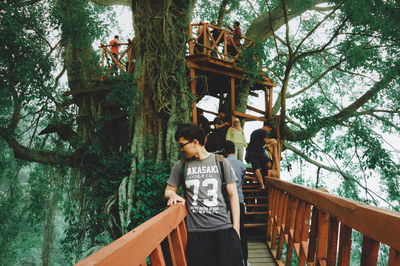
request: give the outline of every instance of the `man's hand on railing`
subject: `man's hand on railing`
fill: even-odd
[[[175,193],[171,193],[171,194],[168,200],[167,205],[168,206],[173,205],[171,204],[176,204],[180,202],[183,204],[181,205],[185,205],[185,199],[181,197]]]

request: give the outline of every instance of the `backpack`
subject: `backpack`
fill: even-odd
[[[215,154],[215,159],[218,167],[219,164],[220,175],[222,182],[222,186],[221,191],[224,198],[226,204],[226,208],[229,210],[230,209],[230,205],[229,198],[226,188],[225,174],[223,162],[225,158],[221,155],[217,154]],[[179,183],[182,185],[184,197],[186,197],[186,188],[185,179],[188,163],[185,159],[182,159],[182,165],[180,170]]]

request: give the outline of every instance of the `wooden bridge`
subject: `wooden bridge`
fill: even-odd
[[[267,189],[259,199],[267,197],[267,210],[264,216],[264,231],[258,235],[250,237],[249,246],[249,264],[256,265],[350,265],[352,241],[352,232],[358,231],[363,237],[361,250],[353,250],[361,254],[359,265],[377,265],[379,250],[383,243],[390,248],[386,265],[393,266],[400,266],[400,213],[375,207],[351,200],[339,197],[317,190],[304,187],[273,178],[267,178]],[[96,265],[142,265],[186,265],[185,249],[187,238],[184,220],[186,213],[186,208],[178,204],[169,208],[102,249],[77,264],[77,266]]]
[[[400,213],[375,207],[329,194],[325,192],[296,185],[272,177],[279,177],[279,161],[273,169],[269,171],[267,181],[267,190],[258,190],[252,173],[248,171],[244,187],[246,210],[246,228],[249,234],[249,264],[254,265],[350,265],[351,252],[359,252],[360,258],[359,265],[377,265],[379,251],[385,251],[384,245],[389,248],[388,257],[385,264],[391,266],[400,265]],[[272,90],[275,85],[266,75],[260,72],[256,79],[251,82],[250,95],[257,95],[262,92],[265,97],[265,110],[247,105],[247,109],[256,112],[259,116],[250,115],[236,110],[235,95],[237,81],[249,81],[248,73],[237,64],[241,52],[252,44],[251,40],[244,41],[240,47],[234,46],[237,53],[233,55],[228,54],[227,44],[233,42],[233,32],[204,23],[190,24],[187,60],[190,74],[189,84],[192,92],[197,98],[193,101],[193,123],[197,122],[196,104],[205,94],[222,99],[225,94],[230,101],[229,116],[234,115],[246,121],[272,119]],[[185,249],[187,241],[187,234],[184,220],[187,210],[181,205],[174,205],[87,258],[76,264],[80,266],[87,265],[154,265],[186,265]],[[131,56],[131,64],[133,51],[128,50],[118,58],[111,58],[121,71],[133,71],[134,65],[123,68],[124,56]],[[352,234],[357,231],[362,237],[362,245],[360,250],[351,250],[354,238]],[[106,56],[111,56],[107,46],[103,44],[103,67]],[[280,155],[279,132],[276,132],[278,143],[278,154]],[[74,93],[75,98],[91,92]],[[206,80],[199,80],[197,76],[207,76]]]

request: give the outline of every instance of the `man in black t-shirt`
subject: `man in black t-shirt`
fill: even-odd
[[[229,127],[230,127],[230,123],[225,120],[226,114],[223,112],[219,112],[218,116],[214,119],[214,124],[215,130],[219,138],[221,145],[225,142],[226,138],[226,134]]]
[[[210,126],[211,124],[209,120],[204,116],[204,112],[203,110],[198,108],[197,111],[198,116],[197,118],[197,122],[200,127],[203,128],[207,136],[209,134],[211,130]]]
[[[246,162],[251,163],[256,177],[261,189],[265,189],[263,178],[263,176],[266,176],[268,168],[271,168],[272,162],[267,155],[264,147],[266,143],[275,147],[277,143],[276,139],[272,138],[271,133],[271,128],[265,121],[263,127],[252,132],[248,146],[246,150]]]

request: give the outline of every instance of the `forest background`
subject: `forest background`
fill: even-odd
[[[286,0],[269,1],[247,0],[196,1],[192,0],[94,0],[90,1],[74,0],[5,0],[0,5],[0,83],[0,146],[0,265],[67,265],[77,261],[112,241],[165,208],[162,192],[171,166],[180,156],[172,136],[178,123],[190,120],[190,101],[193,97],[188,89],[185,60],[188,23],[215,20],[221,25],[240,20],[244,35],[258,42],[242,56],[243,67],[255,74],[261,67],[276,83],[274,113],[285,118],[283,129],[282,177],[309,187],[328,187],[331,193],[394,210],[400,211],[399,148],[394,140],[399,139],[400,119],[399,67],[400,7],[397,1],[364,0],[360,1]],[[110,40],[120,19],[116,6],[122,6],[130,12],[136,40],[134,73],[110,77],[106,83],[96,81],[101,74],[99,44]],[[249,96],[249,83],[237,86],[237,107],[243,111],[248,102],[257,102]],[[63,96],[64,91],[95,90],[101,91],[73,101],[71,96]],[[113,119],[122,112],[129,114],[126,119]],[[356,263],[359,254],[353,251],[352,258]],[[121,37],[130,39],[134,33]]]

